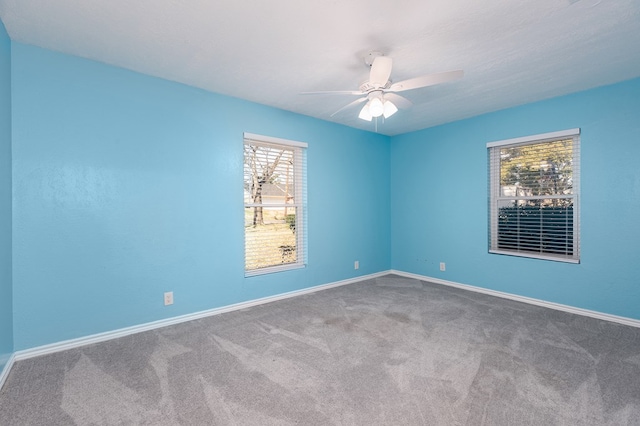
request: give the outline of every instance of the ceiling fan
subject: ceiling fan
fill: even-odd
[[[361,84],[358,90],[301,92],[305,95],[314,95],[318,94],[329,95],[355,95],[361,97],[339,109],[330,116],[333,116],[342,111],[360,104],[366,102],[359,114],[359,118],[370,121],[381,116],[388,118],[397,112],[398,108],[405,109],[413,105],[411,101],[396,93],[448,82],[462,78],[464,74],[463,70],[458,70],[434,74],[425,75],[393,83],[390,79],[392,67],[392,59],[376,51],[372,51],[365,58],[365,63],[371,67],[369,80]]]

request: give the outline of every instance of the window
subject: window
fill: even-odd
[[[580,175],[579,158],[579,140],[580,128],[564,131],[496,142],[488,143],[489,171],[489,252],[494,253],[579,263],[579,179]]]
[[[245,233],[245,276],[250,276],[303,267],[306,262],[305,237],[306,231],[306,143],[297,142],[245,133],[244,138],[244,211]]]

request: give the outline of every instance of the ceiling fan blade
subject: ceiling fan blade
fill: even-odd
[[[379,56],[375,58],[371,67],[370,74],[369,82],[374,86],[381,87],[385,85],[389,79],[391,73],[392,67],[392,58],[383,56]]]
[[[301,95],[361,95],[365,94],[361,91],[347,90],[342,90],[338,91],[323,91],[303,92],[298,93]]]
[[[464,72],[461,70],[456,70],[447,72],[426,75],[398,82],[391,85],[387,92],[398,92],[415,89],[423,87],[435,85],[463,78]]]
[[[384,96],[385,99],[390,101],[394,104],[399,108],[402,109],[406,109],[410,108],[413,104],[411,101],[402,96],[398,95],[394,93],[385,93]]]
[[[363,97],[358,99],[344,106],[338,110],[334,112],[331,116],[332,117],[342,111],[349,108],[361,103],[367,101],[368,98],[367,97]]]

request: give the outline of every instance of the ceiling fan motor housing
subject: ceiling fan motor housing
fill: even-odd
[[[374,87],[374,86],[369,83],[369,81],[364,81],[359,87],[360,90],[364,93],[366,93],[375,88]]]
[[[376,86],[372,84],[367,80],[360,85],[359,88],[363,93],[367,93],[374,90],[381,90],[388,89],[393,81],[389,80],[388,80],[386,84],[384,86],[380,87],[376,87]]]

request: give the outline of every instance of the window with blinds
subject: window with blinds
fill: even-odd
[[[489,173],[489,252],[494,253],[578,263],[580,258],[579,241],[579,184],[580,172],[579,155],[580,151],[579,128],[564,131],[502,141],[488,143]]]
[[[249,276],[281,271],[305,266],[306,262],[305,240],[306,236],[306,143],[244,133],[244,212],[245,234],[245,276]]]

